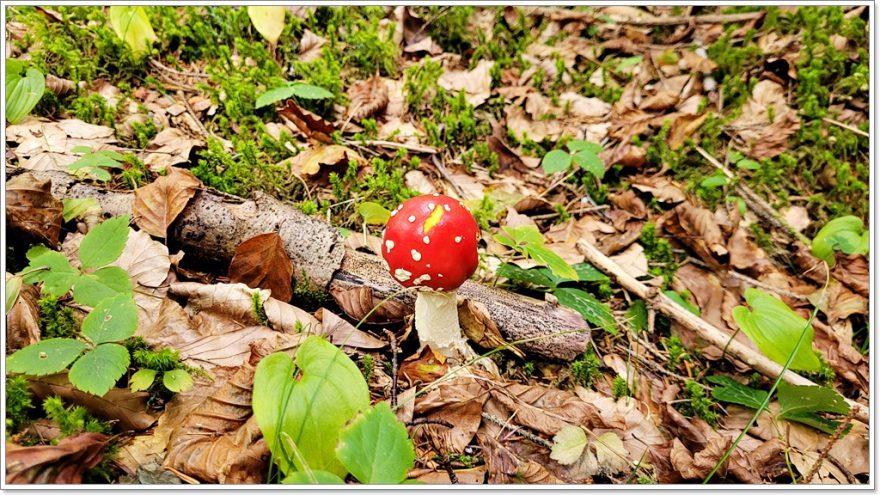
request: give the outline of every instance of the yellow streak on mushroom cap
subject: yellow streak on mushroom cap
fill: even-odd
[[[428,234],[430,230],[434,228],[440,221],[444,214],[444,210],[441,205],[437,205],[425,221],[423,225],[423,230],[424,234]]]

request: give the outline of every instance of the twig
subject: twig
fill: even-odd
[[[442,457],[441,458],[440,464],[444,469],[447,473],[451,484],[457,485],[458,481],[457,477],[452,467],[449,453],[447,453],[446,456]]]
[[[768,291],[774,292],[792,299],[803,300],[809,300],[807,296],[799,294],[767,284],[732,270],[726,272],[733,277],[744,281],[750,284]]]
[[[462,187],[457,183],[438,157],[435,154],[432,158],[432,162],[435,167],[443,178],[450,184],[462,200],[466,199],[466,194]]]
[[[608,205],[599,205],[595,206],[582,208],[568,212],[567,213],[571,215],[575,215],[579,214],[599,211],[604,210],[611,207]],[[551,213],[537,215],[530,216],[533,220],[541,220],[554,218],[560,216],[560,212],[555,212]]]
[[[392,384],[390,404],[393,409],[397,406],[398,384],[398,360],[397,355],[398,351],[397,344],[397,340],[395,334],[386,328],[384,331],[390,340],[391,344],[392,360]]]
[[[837,441],[842,436],[843,432],[851,422],[855,413],[855,409],[851,408],[849,413],[836,429],[825,446],[821,450],[818,458],[812,466],[805,477],[802,479],[802,483],[809,484],[816,473],[820,468],[823,462],[827,457],[831,449]]]
[[[640,26],[665,26],[694,23],[699,24],[722,24],[749,21],[763,17],[765,13],[762,11],[754,12],[731,14],[712,14],[692,16],[646,17],[648,18],[625,18],[613,16],[609,16],[613,21],[619,24],[626,24]]]
[[[418,418],[411,421],[405,422],[406,426],[414,426],[432,424],[437,424],[448,428],[452,428],[455,426],[453,424],[445,420],[439,419],[422,418]]]
[[[151,58],[149,61],[151,65],[160,70],[168,73],[184,77],[190,77],[202,79],[207,79],[210,77],[208,74],[197,72],[181,71],[167,66],[155,59]]]
[[[738,341],[733,340],[726,333],[699,317],[691,313],[655,288],[647,286],[627,273],[615,262],[602,253],[593,245],[583,240],[579,240],[577,246],[588,262],[609,276],[625,289],[644,299],[649,306],[694,332],[700,337],[720,349],[727,347],[728,355],[749,364],[752,368],[769,378],[774,379],[783,371],[783,366],[751,349]],[[782,375],[784,380],[791,384],[816,386],[813,382],[789,370]],[[854,401],[846,400],[855,411],[855,418],[867,424],[869,415],[866,407]]]
[[[840,127],[848,130],[862,136],[870,138],[870,134],[857,128],[836,120],[827,117],[823,117],[822,120],[826,122]]]
[[[545,447],[549,449],[552,448],[552,443],[528,431],[521,427],[513,428],[507,423],[493,415],[485,412],[483,412],[480,416],[503,428],[509,429],[513,432],[532,442]]]
[[[188,101],[183,92],[179,90],[177,93],[177,95],[182,101],[188,113],[192,118],[198,127],[205,137],[213,136],[202,123],[195,112],[190,105]]]
[[[576,168],[566,175],[559,179],[554,182],[541,193],[536,198],[541,198],[547,194],[558,186],[566,181],[576,173],[579,170]]]
[[[382,147],[396,149],[404,149],[418,153],[433,154],[438,152],[437,148],[421,145],[416,145],[383,140],[372,140],[356,141],[347,139],[343,141],[349,145],[353,143],[360,143],[364,145]]]

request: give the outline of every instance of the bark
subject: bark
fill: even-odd
[[[284,241],[286,250],[294,263],[297,283],[309,284],[312,289],[327,291],[369,287],[380,300],[401,289],[390,275],[383,261],[378,257],[345,248],[342,238],[334,227],[307,215],[292,206],[258,192],[249,200],[208,190],[199,190],[168,230],[169,247],[183,250],[188,258],[213,264],[224,271],[240,243],[258,234],[276,231]],[[579,314],[570,309],[467,280],[457,292],[461,297],[484,304],[491,318],[508,341],[530,340],[517,346],[523,350],[548,359],[571,360],[586,350],[590,337],[587,324]],[[108,215],[115,216],[132,213],[133,194],[126,191],[111,191],[77,179],[65,173],[16,169],[7,170],[7,178],[22,172],[28,172],[42,179],[52,179],[52,194],[58,199],[94,197]],[[412,293],[404,293],[395,298],[412,310],[416,299]]]

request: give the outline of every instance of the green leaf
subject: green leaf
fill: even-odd
[[[544,155],[541,163],[544,170],[548,175],[551,174],[569,169],[572,161],[572,156],[562,150],[553,150]]]
[[[286,85],[270,89],[263,93],[256,99],[255,108],[261,108],[292,97],[294,94],[294,88],[290,85]]]
[[[554,275],[570,280],[577,280],[578,274],[566,261],[554,252],[544,246],[534,245],[529,245],[525,247],[525,253],[536,262],[549,268]]]
[[[24,272],[28,272],[40,268],[44,270],[38,270],[23,276],[23,281],[28,283],[43,282],[42,293],[56,297],[60,297],[67,293],[79,275],[78,271],[71,266],[67,258],[62,253],[40,246],[29,249],[26,255],[30,262]]]
[[[39,341],[16,352],[6,359],[6,372],[19,373],[38,376],[58,373],[64,369],[80,355],[86,348],[85,343],[70,338],[54,338]]]
[[[248,14],[256,30],[272,45],[276,45],[285,27],[285,23],[286,7],[280,6],[249,6],[247,9]]]
[[[5,303],[5,312],[7,315],[14,305],[18,298],[22,284],[22,276],[13,276],[6,280],[5,290],[6,294]]]
[[[339,460],[362,484],[397,484],[406,479],[407,473],[414,465],[415,453],[404,424],[397,419],[387,403],[381,402],[355,418],[352,423],[340,432],[336,453]]]
[[[692,304],[675,291],[671,290],[664,290],[663,293],[668,297],[681,306],[693,314],[697,316],[701,316],[701,312],[699,308]]]
[[[522,247],[530,245],[544,246],[544,237],[536,227],[532,225],[523,225],[518,227],[502,227],[503,233],[494,235],[494,239],[499,243],[520,251]]]
[[[572,266],[578,275],[578,280],[584,282],[602,282],[610,280],[609,277],[600,271],[591,264],[586,262],[579,263]]]
[[[6,86],[5,97],[5,116],[8,124],[16,124],[29,114],[38,103],[45,91],[45,78],[39,70],[32,68],[26,69],[25,63],[16,59],[6,59],[5,82]]]
[[[707,189],[713,189],[722,186],[726,184],[728,180],[726,176],[720,175],[714,175],[703,179],[700,183],[700,187]]]
[[[579,426],[568,425],[564,427],[554,436],[550,454],[550,458],[562,465],[569,465],[574,464],[580,458],[588,444],[588,439],[583,429]]]
[[[358,207],[358,211],[364,219],[365,223],[373,225],[383,225],[387,223],[392,213],[378,203],[370,202],[363,202]]]
[[[576,153],[573,157],[573,162],[596,177],[602,179],[605,173],[605,167],[604,162],[596,153],[587,150]]]
[[[94,349],[86,353],[76,361],[70,369],[68,376],[71,383],[78,389],[100,397],[107,393],[122,376],[127,371],[130,361],[128,350],[124,346],[113,343],[107,343],[98,346]]]
[[[357,366],[339,349],[316,335],[303,341],[296,354],[296,363],[285,353],[274,353],[260,361],[255,372],[252,404],[255,417],[267,443],[282,471],[286,474],[307,468],[294,458],[293,465],[288,462],[281,440],[281,432],[288,434],[301,452],[305,462],[310,469],[327,471],[343,477],[348,473],[336,457],[335,450],[340,431],[358,412],[370,406],[370,395],[367,385]],[[294,372],[298,369],[298,379],[294,379]]]
[[[581,314],[584,319],[593,324],[614,335],[618,335],[618,331],[610,308],[590,294],[580,289],[566,288],[556,288],[553,293],[558,299],[560,304],[569,307]]]
[[[147,368],[142,368],[133,374],[129,379],[129,387],[133,392],[145,390],[150,388],[155,380],[158,371]]]
[[[585,151],[589,152],[593,154],[597,154],[601,153],[604,149],[602,145],[597,143],[581,140],[572,140],[567,143],[568,148],[572,153],[576,153],[581,151]]]
[[[499,266],[495,273],[500,277],[505,277],[517,284],[523,286],[550,287],[555,287],[555,283],[548,275],[550,270],[540,269],[524,269],[512,263],[506,263]]]
[[[83,268],[94,268],[106,265],[118,259],[123,250],[129,234],[129,223],[130,219],[128,214],[109,219],[96,226],[82,239],[79,249],[79,258]]]
[[[794,346],[808,322],[789,308],[785,303],[773,296],[753,288],[745,290],[745,298],[752,311],[744,306],[737,306],[731,312],[737,324],[765,355],[780,364],[784,364],[791,353],[795,350]],[[794,370],[815,371],[820,370],[820,362],[812,350],[813,337],[814,333],[812,325],[809,325],[806,336],[796,352],[790,367]]]
[[[321,87],[304,83],[294,82],[291,86],[293,96],[304,99],[327,99],[334,98],[335,95],[331,92]]]
[[[778,398],[780,405],[780,415],[785,416],[791,414],[826,412],[844,415],[849,413],[850,407],[843,396],[834,390],[826,387],[811,385],[792,385],[781,381],[778,390]]]
[[[815,413],[791,413],[784,416],[784,419],[791,421],[795,421],[817,429],[828,434],[833,434],[841,424],[840,422],[823,417]],[[850,424],[843,430],[843,435],[847,434],[852,429],[852,424]]]
[[[118,37],[126,43],[131,49],[134,54],[140,54],[148,51],[154,41],[158,39],[151,26],[149,18],[143,7],[139,6],[111,6],[109,9],[109,17],[111,25]]]
[[[648,325],[648,314],[645,301],[640,299],[633,302],[627,310],[625,314],[626,321],[632,326],[632,328],[638,332],[646,330]]]
[[[90,214],[95,214],[100,215],[102,210],[95,198],[88,197],[88,198],[63,199],[63,219],[65,223],[70,221],[75,218],[83,218]]]
[[[128,273],[120,267],[109,266],[100,269],[91,274],[85,274],[78,277],[73,286],[73,297],[76,302],[85,306],[94,307],[105,299],[121,294],[132,294],[133,290]]]
[[[755,170],[760,170],[761,166],[758,162],[750,159],[742,159],[736,162],[736,167],[740,169]]]
[[[89,167],[123,168],[124,166],[121,162],[125,160],[125,157],[117,152],[110,150],[99,150],[101,151],[91,152],[86,154],[70,164],[67,169],[71,172],[75,172],[79,169]]]
[[[188,371],[181,369],[173,369],[163,373],[163,384],[170,392],[182,392],[191,388],[193,384],[192,378]]]
[[[740,405],[751,408],[756,410],[760,408],[767,396],[767,392],[744,385],[729,377],[720,375],[707,376],[707,381],[719,386],[712,388],[711,395],[717,400]]]
[[[340,485],[345,484],[344,480],[335,474],[319,470],[312,470],[311,473],[314,478],[310,478],[306,472],[302,471],[295,471],[282,480],[280,484],[289,485],[317,484],[319,485]]]
[[[820,229],[813,240],[811,248],[812,254],[821,259],[825,260],[830,266],[834,266],[836,261],[833,253],[834,249],[839,249],[847,254],[867,254],[869,246],[867,232],[861,220],[854,216],[844,216],[832,220]]]
[[[84,145],[78,145],[73,147],[70,151],[74,153],[88,153],[92,152],[93,149],[91,147]]]
[[[618,61],[616,69],[618,71],[632,67],[633,67],[641,63],[643,59],[643,56],[639,55],[623,58]]]
[[[125,340],[133,335],[137,329],[138,321],[137,307],[131,294],[119,294],[113,297],[105,299],[95,306],[92,312],[87,315],[82,324],[82,334],[87,337],[95,344]]]

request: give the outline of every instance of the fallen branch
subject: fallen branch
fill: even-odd
[[[540,7],[529,11],[530,16],[544,16],[555,21],[570,20],[586,22],[593,22],[600,21],[604,18],[611,19],[614,23],[641,26],[666,26],[686,24],[721,24],[750,21],[764,16],[765,12],[755,12],[728,14],[712,14],[692,16],[669,16],[659,17],[651,15],[646,12],[644,17],[626,17],[613,15],[603,16],[601,12],[589,11],[579,11],[568,9]]]
[[[766,377],[774,380],[783,370],[783,366],[735,340],[731,336],[687,310],[655,288],[647,286],[628,274],[615,262],[609,258],[588,242],[581,240],[577,243],[578,249],[590,263],[610,277],[626,290],[645,300],[648,305],[695,333],[701,338],[721,349],[726,349],[725,356],[741,360]],[[867,424],[869,415],[867,407],[850,399],[846,399],[854,411],[854,417]],[[813,382],[789,370],[783,374],[783,380],[790,384],[816,386]]]
[[[379,301],[399,291],[400,286],[391,276],[381,258],[346,248],[336,227],[303,213],[292,206],[261,193],[255,194],[251,200],[207,190],[199,190],[169,229],[167,243],[172,250],[184,250],[187,260],[196,259],[222,271],[228,264],[239,244],[250,237],[267,232],[277,232],[284,242],[286,251],[294,263],[297,282],[317,291],[342,292],[352,289],[369,288],[375,301]],[[571,360],[585,351],[590,341],[588,328],[582,317],[573,310],[468,280],[458,291],[460,297],[485,304],[488,315],[508,341],[528,341],[518,347],[548,359]],[[29,172],[39,179],[51,179],[52,193],[57,198],[95,198],[106,213],[116,216],[132,213],[133,194],[125,191],[111,191],[77,179],[64,172],[7,169],[7,179],[21,172]],[[394,297],[392,301],[412,309],[416,298],[410,291]]]

